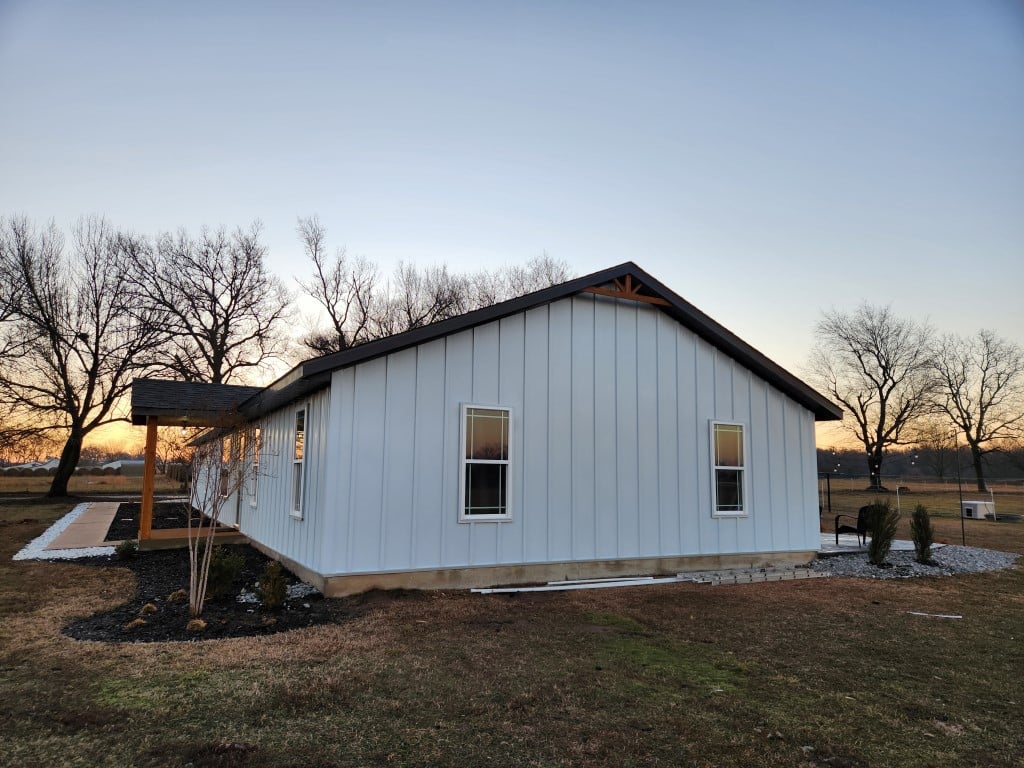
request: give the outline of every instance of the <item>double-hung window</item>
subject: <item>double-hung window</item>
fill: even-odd
[[[293,517],[301,519],[303,515],[304,491],[304,459],[305,437],[306,409],[303,408],[295,412],[293,451],[292,484],[292,497],[290,513]]]
[[[460,486],[460,522],[485,520],[498,521],[510,519],[509,492],[509,464],[511,437],[511,412],[509,408],[492,406],[462,405],[462,432]]]
[[[744,424],[725,422],[711,421],[711,445],[713,472],[712,487],[713,516],[746,516],[751,511],[747,491],[746,452],[746,433]]]
[[[256,425],[252,431],[251,444],[252,442],[251,493],[249,502],[251,507],[255,508],[258,504],[258,484],[259,474],[261,427]]]

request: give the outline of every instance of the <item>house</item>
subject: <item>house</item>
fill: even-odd
[[[133,391],[133,420],[139,424],[190,423],[231,423],[226,435],[258,470],[227,502],[221,521],[237,526],[257,547],[278,558],[330,596],[372,589],[461,587],[807,562],[819,548],[814,422],[842,418],[837,407],[630,262],[483,309],[303,363],[263,390],[140,380]],[[178,400],[180,386],[193,393]]]

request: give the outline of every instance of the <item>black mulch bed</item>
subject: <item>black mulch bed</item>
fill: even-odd
[[[152,529],[169,529],[186,528],[188,524],[187,514],[191,511],[194,526],[201,520],[201,514],[185,502],[177,501],[173,502],[155,502],[154,507],[152,525]],[[109,541],[119,541],[137,538],[141,503],[137,502],[122,502],[119,507],[104,540]]]
[[[226,597],[206,601],[202,617],[207,627],[199,632],[187,631],[189,617],[187,601],[173,604],[167,597],[179,589],[189,589],[188,548],[139,552],[132,560],[120,560],[116,556],[84,558],[73,562],[81,564],[127,568],[135,574],[138,588],[129,602],[108,612],[75,621],[63,629],[65,635],[80,640],[135,642],[189,641],[267,635],[288,630],[328,623],[341,623],[364,613],[364,599],[325,598],[319,593],[287,600],[281,609],[265,610],[257,603],[240,603],[235,599],[244,589],[253,593],[269,559],[248,545],[221,545],[228,551],[241,553],[246,564]],[[156,612],[139,615],[146,604],[156,606]],[[146,622],[128,630],[125,626],[141,617]],[[289,572],[288,584],[300,583]]]

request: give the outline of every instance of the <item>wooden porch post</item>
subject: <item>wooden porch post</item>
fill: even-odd
[[[144,470],[142,488],[141,511],[139,522],[139,541],[151,539],[155,478],[155,460],[157,436],[157,417],[150,415],[147,419],[147,430],[144,457]]]

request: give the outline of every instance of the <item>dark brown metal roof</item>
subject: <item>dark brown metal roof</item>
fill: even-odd
[[[584,276],[517,298],[416,329],[303,362],[266,388],[256,390],[250,398],[238,406],[244,417],[256,418],[311,392],[329,385],[332,372],[575,295],[595,286],[604,286],[629,277],[643,285],[647,295],[662,299],[656,306],[687,328],[812,412],[818,421],[838,420],[843,417],[840,408],[801,380],[759,352],[661,283],[631,261]],[[135,413],[133,389],[133,419]]]

